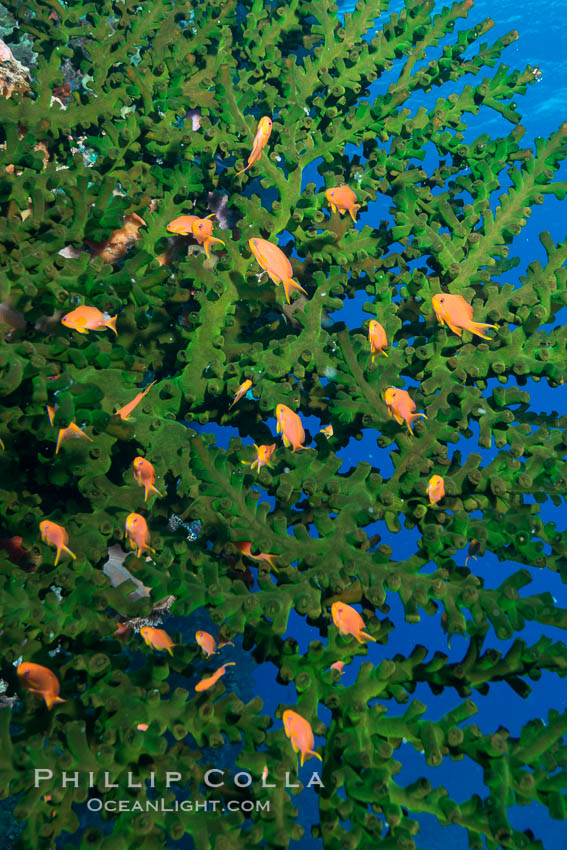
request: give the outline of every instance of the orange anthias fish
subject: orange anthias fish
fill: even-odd
[[[428,482],[427,490],[427,494],[429,498],[429,505],[432,506],[441,500],[445,495],[444,478],[438,475],[433,475]]]
[[[86,306],[80,306],[62,317],[61,322],[64,326],[71,328],[82,334],[86,334],[91,330],[99,331],[109,327],[117,336],[116,324],[117,316],[112,317],[108,313],[104,313],[94,307]]]
[[[17,674],[22,682],[29,691],[43,698],[49,710],[53,708],[54,704],[66,702],[67,701],[59,697],[60,687],[59,681],[53,672],[44,666],[29,662],[21,662],[17,668]]]
[[[333,213],[338,210],[341,215],[348,211],[353,221],[356,223],[355,210],[359,209],[361,205],[357,203],[357,197],[353,191],[348,186],[345,185],[338,187],[325,190],[325,196],[331,207]]]
[[[267,116],[263,116],[258,123],[257,130],[254,140],[252,150],[248,158],[248,162],[245,168],[237,172],[236,175],[243,173],[255,163],[260,158],[261,154],[269,139],[272,129],[272,122],[271,118]]]
[[[420,417],[427,419],[428,417],[422,413],[415,413],[416,405],[409,395],[408,391],[391,387],[385,390],[384,399],[388,409],[389,416],[393,416],[399,425],[405,422],[411,434],[413,435],[412,424],[414,420]]]
[[[387,353],[383,349],[388,346],[388,343],[386,333],[382,325],[376,320],[370,320],[369,325],[369,341],[371,346],[372,362],[375,360],[376,354],[380,353],[387,357]]]
[[[122,420],[126,420],[135,408],[149,391],[156,381],[151,382],[146,388],[146,389],[138,393],[133,400],[117,411],[113,414],[119,416]]]
[[[331,663],[330,669],[332,669],[337,670],[342,676],[344,673],[344,662],[340,661],[337,661],[332,664]]]
[[[231,404],[229,405],[228,410],[229,410],[246,394],[253,384],[252,380],[247,379],[240,385]]]
[[[276,285],[283,284],[287,303],[290,303],[290,293],[294,290],[302,291],[305,295],[309,294],[301,286],[292,279],[293,270],[290,262],[285,254],[279,247],[268,241],[259,237],[249,238],[249,246],[256,259],[260,265]]]
[[[74,559],[76,559],[76,555],[68,548],[69,537],[64,527],[57,524],[51,521],[44,520],[39,523],[39,527],[41,535],[41,540],[49,545],[56,547],[57,552],[54,566],[57,566],[62,550]]]
[[[302,753],[300,763],[302,767],[306,757],[314,756],[323,762],[322,756],[314,750],[314,735],[310,723],[300,715],[294,711],[289,709],[283,712],[282,718],[286,735],[291,741],[294,752]]]
[[[146,501],[150,492],[153,492],[160,496],[163,496],[158,489],[154,486],[156,479],[156,473],[152,463],[139,456],[133,460],[134,477],[138,484],[145,489],[145,496],[144,501]]]
[[[328,439],[333,436],[334,432],[333,427],[331,424],[320,429],[320,433],[324,434],[324,436]]]
[[[240,541],[234,543],[241,553],[254,560],[266,560],[277,573],[278,570],[273,561],[279,555],[271,553],[264,553],[262,552],[257,555],[252,554],[251,549],[252,541]]]
[[[140,634],[146,644],[150,647],[160,651],[167,650],[173,656],[172,647],[176,646],[171,639],[165,630],[148,626],[143,626],[140,630]]]
[[[93,441],[89,436],[72,421],[66,428],[60,428],[58,434],[55,455],[57,455],[60,447],[63,443],[69,439],[76,438],[82,438]],[[47,409],[48,417],[51,425],[53,425],[54,418],[57,406],[49,406],[48,404]]]
[[[497,329],[496,325],[472,321],[473,307],[460,295],[444,293],[433,296],[432,302],[436,317],[441,325],[445,324],[456,334],[461,337],[463,329],[484,339],[492,339],[482,332],[490,328]]]
[[[198,644],[206,655],[208,657],[213,654],[218,654],[217,644],[213,636],[209,633],[205,631],[200,630],[196,632],[195,637]],[[227,645],[234,646],[234,643],[230,641],[224,641],[218,643],[218,650]]]
[[[293,447],[291,451],[302,450],[306,450],[310,448],[302,445],[305,439],[305,433],[299,415],[294,412],[284,404],[278,404],[276,408],[277,429],[277,433],[282,433],[283,442],[286,447]]]
[[[192,215],[183,215],[173,220],[168,224],[166,229],[170,232],[180,235],[190,235],[194,237],[199,244],[204,246],[205,251],[207,258],[210,258],[210,246],[216,243],[225,246],[224,241],[212,236],[212,221],[210,220],[216,213],[213,213],[203,218]]]
[[[150,543],[150,533],[145,519],[140,514],[134,513],[130,513],[126,520],[125,526],[126,534],[129,540],[132,549],[137,549],[137,558],[145,551],[150,551],[155,553],[155,549],[151,548]]]
[[[213,654],[218,654],[214,637],[210,633],[200,630],[196,632],[195,637],[198,644],[206,655],[208,657]]]
[[[212,675],[201,680],[195,687],[195,691],[201,692],[210,688],[225,674],[227,666],[234,666],[236,662],[227,662],[215,671]]]
[[[375,638],[363,631],[365,624],[359,613],[351,606],[343,602],[339,601],[332,604],[331,611],[333,621],[342,635],[351,635],[355,637],[359,643],[363,643],[368,640],[376,642]]]
[[[276,448],[276,444],[256,446],[258,445],[253,444],[257,452],[257,458],[251,462],[245,461],[241,461],[241,464],[250,465],[252,471],[256,465],[259,472],[263,466],[271,466],[270,459]]]

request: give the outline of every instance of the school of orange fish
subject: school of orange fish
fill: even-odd
[[[287,303],[293,290],[308,294],[292,277],[293,271],[289,259],[277,245],[259,237],[251,237],[248,245],[260,266],[277,286],[282,283]],[[484,330],[497,326],[473,321],[473,309],[462,296],[442,293],[432,297],[432,304],[437,320],[460,337],[464,329],[487,340]],[[20,680],[30,692],[43,698],[48,709],[66,701],[59,697],[60,684],[54,673],[46,667],[30,662],[21,662],[16,670]],[[314,748],[314,736],[310,723],[295,711],[285,710],[282,717],[285,733],[290,740],[294,752],[299,753],[301,766],[311,755],[323,760]],[[212,235],[212,214],[204,218],[185,214],[167,224],[167,232],[192,237],[202,246],[208,259],[212,245],[226,243]],[[80,306],[61,318],[62,325],[82,334],[109,329],[117,335],[116,316],[112,317],[91,306]],[[305,434],[299,415],[282,403],[276,406],[277,433],[282,435],[284,446],[294,452],[311,448],[303,445]],[[341,601],[331,604],[332,620],[341,635],[354,636],[359,643],[377,640],[366,632],[363,619],[353,607]],[[404,423],[413,436],[412,423],[419,417],[427,418],[425,414],[416,412],[416,405],[406,390],[390,387],[385,390],[384,399],[388,412],[400,425]],[[145,517],[137,513],[130,513],[125,520],[125,535],[138,558],[148,552],[155,553]],[[64,527],[49,520],[42,520],[39,525],[41,541],[56,549],[55,567],[63,553],[76,560],[68,545],[69,537]],[[325,195],[333,213],[349,213],[354,223],[360,205],[353,190],[344,185],[326,190]],[[144,502],[151,494],[162,495],[155,485],[157,475],[152,463],[143,457],[135,457],[133,464],[134,480],[144,491]],[[271,134],[272,120],[265,115],[260,120],[246,167],[236,174],[242,174],[259,160]],[[173,654],[174,643],[165,630],[144,625],[139,632],[148,647]],[[387,355],[388,340],[385,329],[376,319],[369,322],[370,355],[373,363],[377,354]],[[268,445],[254,446],[256,457],[253,461],[241,461],[258,471],[269,465],[277,444]],[[265,561],[277,572],[274,553],[251,553],[252,541],[240,541],[235,544],[242,555],[258,561]],[[445,492],[444,478],[434,474],[426,485],[430,507],[443,499]],[[207,659],[228,643],[217,643],[212,635],[204,631],[197,631],[195,637]],[[58,431],[55,455],[66,440],[74,438],[92,439],[73,422]],[[235,662],[227,662],[195,686],[196,693],[212,687]],[[155,381],[114,414],[126,420],[151,388]],[[252,388],[252,381],[247,379],[238,388],[229,410]],[[49,421],[53,424],[57,406],[47,406]],[[320,430],[328,440],[333,436],[332,424]],[[344,662],[338,661],[330,666],[342,675]],[[124,635],[130,627],[118,623],[117,635]],[[139,723],[136,728],[145,732],[147,724]],[[469,557],[476,557],[471,548]],[[265,766],[262,777],[268,776]]]

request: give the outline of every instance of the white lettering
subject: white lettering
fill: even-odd
[[[246,772],[238,772],[234,777],[234,784],[238,787],[248,787],[252,782],[252,777],[250,773]],[[244,777],[245,781],[241,782],[238,777]]]
[[[296,784],[290,784],[290,775],[287,771],[285,774],[285,787],[288,788],[298,788],[300,787],[300,783]]]
[[[53,772],[49,769],[34,769],[34,787],[39,787],[40,781],[45,781],[53,777]]]
[[[75,788],[78,788],[79,778],[79,773],[80,772],[76,771],[68,776],[65,770],[62,774],[62,779],[61,783],[64,788],[69,784],[73,784]]]
[[[225,770],[215,769],[210,769],[205,773],[204,780],[205,784],[209,787],[220,787],[225,783],[223,781],[217,784],[209,781],[210,775],[214,773],[224,775]]]

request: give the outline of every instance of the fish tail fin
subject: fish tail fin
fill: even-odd
[[[252,164],[252,162],[248,162],[248,163],[245,168],[237,172],[236,172],[235,176],[237,176],[243,173],[249,169]]]
[[[76,555],[65,545],[64,544],[61,548],[68,554],[72,557],[73,560],[76,560]]]
[[[380,353],[384,355],[385,357],[389,357],[389,356],[385,350],[384,352],[383,348]]]
[[[156,379],[149,384],[143,392],[144,397],[149,391],[154,384],[158,382],[157,381]]]
[[[71,422],[68,428],[76,435],[80,437],[85,438],[90,441],[94,441],[78,426],[77,426],[75,422]]]
[[[466,327],[470,332],[484,339],[491,339],[493,338],[481,332],[488,329],[497,329],[497,326],[492,324],[474,322],[470,322]]]
[[[377,352],[376,350],[372,350],[371,357],[371,362],[374,363]]]
[[[153,484],[149,486],[153,493],[154,492],[161,497],[163,495]]]
[[[407,425],[409,430],[412,435],[414,434],[412,427],[413,421],[419,418],[429,419],[426,415],[422,413],[413,413],[408,416]]]
[[[273,559],[278,557],[277,555],[273,554],[269,554],[261,553],[261,557],[270,564],[271,567],[277,571],[277,569],[274,563]]]
[[[355,222],[356,224],[356,219],[355,210],[360,209],[361,205],[359,204],[353,204],[351,208],[350,207],[349,212],[354,223]]]
[[[171,656],[173,656],[172,647],[172,646],[168,646],[167,649],[167,650]],[[178,645],[177,644],[173,644],[173,646],[174,646]]]
[[[56,556],[54,564],[54,566],[57,566],[58,565],[62,549],[63,548],[57,548]]]
[[[284,287],[286,298],[288,305],[290,302],[290,293],[294,290],[298,290],[306,295],[308,294],[304,288],[302,287],[291,278],[283,278],[282,281]]]
[[[365,640],[369,640],[377,643],[377,639],[362,630],[357,634]]]
[[[57,455],[59,451],[61,445],[62,439],[63,429],[59,429],[58,436],[56,446],[55,455]]]
[[[67,701],[57,696],[55,696],[49,693],[42,692],[42,696],[43,696],[47,706],[48,710],[51,710],[56,703],[63,703]]]
[[[306,753],[308,753],[314,756],[320,760],[323,761],[323,759],[321,755],[315,751],[313,750],[307,750]]]
[[[113,316],[109,320],[105,322],[105,326],[109,328],[118,336],[116,326],[117,315]]]

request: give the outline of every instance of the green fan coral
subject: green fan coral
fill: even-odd
[[[526,149],[515,99],[534,81],[533,69],[512,70],[499,60],[517,33],[487,42],[492,21],[466,24],[472,1],[457,2],[434,15],[430,0],[408,0],[401,14],[385,15],[387,3],[362,3],[341,23],[328,0],[185,2],[34,3],[30,14],[15,0],[4,5],[37,56],[28,91],[4,99],[0,159],[0,361],[1,660],[6,689],[0,712],[2,790],[26,824],[19,847],[159,848],[185,837],[197,848],[287,847],[305,834],[289,784],[308,781],[314,760],[300,769],[280,717],[289,707],[310,724],[322,762],[317,836],[325,848],[419,848],[418,813],[465,829],[471,848],[541,848],[539,840],[510,826],[509,808],[535,802],[564,819],[565,712],[526,724],[519,737],[473,724],[474,696],[503,681],[523,697],[544,671],[566,675],[566,647],[546,636],[529,646],[518,636],[502,656],[488,635],[510,640],[530,621],[566,629],[567,614],[548,593],[520,595],[534,566],[566,575],[567,539],[539,514],[547,498],[560,505],[567,489],[565,417],[531,410],[527,378],[558,387],[567,378],[566,328],[543,329],[567,302],[567,244],[540,234],[548,261],[533,263],[514,287],[509,246],[547,194],[563,200],[567,185],[554,177],[567,152],[567,125]],[[294,683],[297,697],[268,717],[259,698],[239,698],[239,663],[207,691],[195,692],[194,684],[222,664],[205,662],[197,642],[167,626],[206,610],[224,642],[239,636],[250,665],[271,662],[273,683]],[[449,759],[482,767],[486,789],[462,804],[424,778],[407,786],[396,781],[403,742],[423,753],[429,768]],[[388,591],[399,596],[409,625],[441,612],[445,632],[467,638],[462,659],[452,663],[441,645],[389,656]],[[293,452],[279,443],[268,464],[253,472],[249,444],[271,448],[278,404],[304,419],[314,415],[333,432],[306,436],[308,451]],[[365,660],[347,687],[334,663],[366,658],[370,651],[333,625],[329,607],[338,600],[362,607],[366,630],[380,645],[375,665]],[[279,246],[305,292],[286,305],[282,288],[265,279],[248,244],[254,238]],[[457,335],[437,321],[433,298],[442,293],[461,296],[481,323],[497,326],[487,340]],[[386,332],[389,357],[373,359],[366,326],[350,331],[328,316],[362,290],[369,296],[364,309]],[[48,667],[58,678],[64,703],[49,711],[15,673],[20,660]],[[371,428],[391,476],[365,460],[345,474],[337,452]],[[206,785],[213,751],[233,744],[235,766],[255,779],[249,787]],[[127,517],[143,517],[155,551],[122,552],[121,577],[108,567],[110,546],[125,545]],[[490,554],[519,563],[518,571],[490,590],[465,559]],[[81,306],[117,318],[116,331],[78,333],[60,320]],[[466,141],[466,121],[491,109],[513,126],[507,136]],[[415,423],[414,434],[388,414],[387,389],[404,390],[428,419]],[[196,230],[169,233],[166,225],[184,215],[202,220],[214,211],[215,247],[208,258]],[[354,194],[363,226],[332,210],[324,191],[346,185]],[[144,647],[138,629],[162,625],[172,633],[173,656]],[[74,561],[40,543],[40,521],[63,527]],[[406,559],[381,539],[403,527],[419,533],[416,552]],[[160,497],[146,496],[131,467],[140,456],[153,465]],[[291,611],[321,636],[302,654],[289,628]],[[147,812],[143,779],[173,776],[159,791],[167,805]],[[271,135],[244,174],[261,117],[272,117]],[[497,447],[493,458],[447,449],[478,430],[478,449]],[[86,800],[111,802],[101,829],[84,818]],[[426,486],[434,473],[444,478],[444,498],[429,506]],[[225,451],[208,425],[239,427]],[[191,543],[175,530],[193,520],[202,522],[202,534]],[[453,709],[435,713],[435,696],[448,690],[456,696]],[[429,684],[433,711],[412,696],[419,683]],[[414,101],[434,89],[440,95],[430,111]],[[72,424],[89,438],[56,442]],[[182,797],[202,804],[200,810],[175,807]],[[122,410],[155,381],[126,417]],[[364,212],[378,200],[383,220]],[[112,817],[121,799],[131,807]],[[62,786],[61,771],[78,777]],[[265,764],[272,784],[261,785]],[[423,163],[433,149],[437,165]]]

